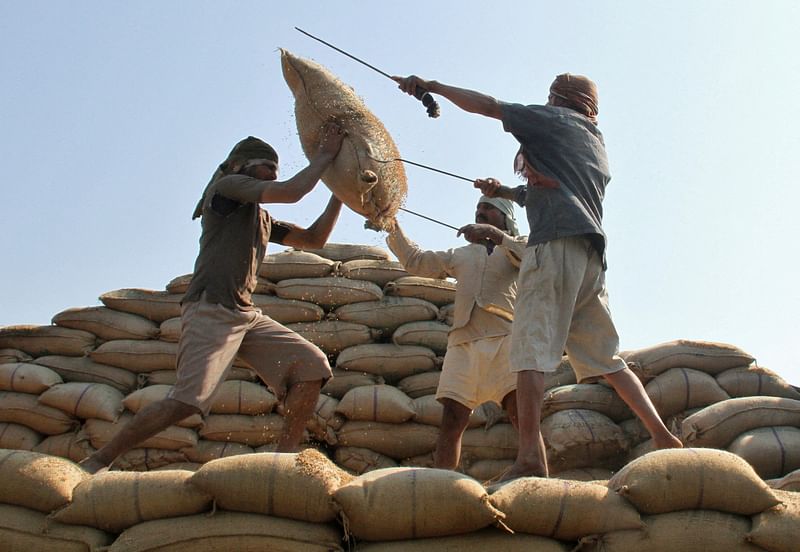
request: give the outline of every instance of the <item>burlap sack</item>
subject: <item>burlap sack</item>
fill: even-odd
[[[462,454],[465,462],[472,462],[482,459],[512,459],[516,457],[518,445],[518,434],[511,424],[503,423],[494,426],[487,430],[481,428],[467,429],[462,436]]]
[[[10,504],[33,509],[41,512],[48,513],[68,503],[72,498],[73,489],[81,482],[90,476],[76,464],[65,459],[33,452],[0,449],[0,503]]]
[[[800,491],[800,470],[795,470],[778,479],[774,479],[767,481],[767,482],[771,488],[786,491]]]
[[[624,463],[628,447],[628,443],[620,427],[605,415],[591,410],[572,409],[557,412],[542,420],[541,430],[545,443],[549,463],[556,471],[586,467],[601,467],[615,469]]]
[[[411,345],[427,347],[440,355],[444,355],[447,349],[448,336],[450,327],[438,321],[422,321],[418,322],[408,322],[398,327],[392,334],[392,342],[398,345]]]
[[[614,472],[604,468],[580,468],[560,471],[556,473],[549,474],[559,479],[590,482],[601,482],[605,485],[610,478],[612,477]]]
[[[158,340],[173,343],[178,343],[182,329],[181,317],[176,317],[163,321],[159,326]]]
[[[800,493],[776,490],[775,494],[781,500],[781,504],[752,517],[752,528],[746,537],[749,542],[771,552],[796,552],[798,548],[798,527],[800,527]]]
[[[107,552],[150,552],[158,550],[180,552],[212,552],[229,551],[250,552],[263,551],[286,552],[298,550],[305,552],[343,552],[340,530],[330,524],[319,524],[303,522],[264,515],[219,511],[212,515],[202,514],[150,521],[136,525],[125,531],[115,540]]]
[[[113,422],[118,418],[124,409],[122,402],[123,396],[121,392],[110,386],[99,383],[72,382],[55,385],[40,395],[38,400],[40,404],[61,410],[69,415],[82,419],[95,418]]]
[[[34,358],[30,355],[17,349],[9,348],[0,348],[0,364],[24,362],[29,362]]]
[[[61,524],[48,519],[46,514],[25,508],[0,503],[0,546],[4,551],[15,552],[19,551],[40,552],[90,552],[96,550],[100,550],[114,541],[114,536],[93,528]]]
[[[74,462],[79,462],[91,455],[95,450],[88,441],[82,439],[78,432],[72,432],[63,434],[48,436],[32,449],[35,452],[52,456],[57,456],[71,460]]]
[[[800,428],[783,426],[767,427],[746,431],[739,436],[728,446],[727,450],[745,459],[762,479],[778,478],[792,471],[800,468]]]
[[[464,465],[464,473],[477,480],[483,482],[485,486],[489,484],[493,480],[505,472],[514,463],[514,459],[474,459],[470,458],[466,459],[462,457],[461,465]]]
[[[136,374],[128,370],[95,362],[87,357],[73,357],[53,355],[36,358],[33,362],[51,369],[57,373],[67,382],[93,382],[106,384],[117,389],[123,393],[128,393],[137,387],[137,378]]]
[[[347,132],[342,148],[334,161],[323,174],[322,179],[338,198],[355,212],[365,216],[378,228],[387,229],[405,197],[407,188],[405,171],[402,163],[398,161],[400,154],[389,133],[379,119],[371,113],[352,89],[319,64],[293,55],[285,50],[280,50],[284,77],[295,98],[295,115],[302,148],[309,160],[315,155],[320,141],[320,132],[325,122],[332,118]]]
[[[141,409],[153,403],[166,399],[173,386],[171,385],[157,384],[146,386],[124,397],[122,401],[124,408],[131,412],[136,413]],[[175,423],[178,426],[188,428],[195,428],[199,426],[203,423],[201,414],[195,414]]]
[[[441,371],[431,371],[412,375],[404,378],[397,382],[397,387],[410,397],[414,399],[427,395],[435,394],[438,387],[439,380],[441,375]]]
[[[761,427],[782,426],[800,427],[800,401],[785,398],[767,397],[745,397],[730,399],[710,406],[686,418],[681,425],[681,436],[685,444],[695,447],[725,448],[739,435],[749,430]]]
[[[43,440],[43,436],[32,429],[20,424],[4,422],[0,422],[0,449],[28,450],[32,450]]]
[[[159,469],[165,466],[179,462],[185,462],[186,458],[184,454],[178,450],[171,450],[155,448],[134,448],[114,460],[113,466],[114,470],[133,471],[149,471]]]
[[[570,546],[549,538],[525,534],[514,534],[494,528],[489,528],[462,535],[382,542],[367,543],[361,544],[358,548],[359,552],[481,552],[491,551],[514,552],[570,552]]]
[[[158,325],[152,321],[137,315],[118,311],[101,306],[93,307],[69,308],[55,315],[52,319],[52,323],[59,326],[90,332],[104,340],[125,339],[152,339],[158,337]]]
[[[370,421],[392,423],[402,423],[412,418],[415,414],[414,403],[407,395],[395,387],[388,385],[375,385],[366,387],[360,387],[350,390],[341,400],[336,408],[336,412],[342,414],[349,420]]]
[[[779,502],[772,491],[759,477],[746,461],[730,452],[712,449],[666,449],[653,452],[631,462],[613,476],[609,481],[608,486],[629,500],[643,514],[658,514],[687,509],[712,509],[734,514],[749,515],[761,512]]]
[[[399,327],[409,322],[433,320],[437,318],[438,311],[435,305],[421,299],[400,297],[384,297],[380,300],[360,302],[338,307],[332,314],[336,319],[363,324],[381,330],[388,336]]]
[[[384,343],[365,344],[349,347],[341,351],[336,360],[337,369],[356,372],[364,372],[380,376],[390,384],[412,375],[435,370],[438,364],[436,355],[430,348],[410,345],[400,345]]]
[[[212,498],[195,486],[187,483],[193,473],[178,471],[129,472],[109,471],[95,476],[77,485],[73,491],[72,502],[51,515],[55,520],[66,524],[90,526],[116,534],[143,521],[197,514],[209,509]]]
[[[739,348],[732,345],[722,343],[680,339],[637,350],[621,351],[620,355],[638,375],[646,381],[671,368],[690,368],[714,375],[729,369],[750,364],[755,359]]]
[[[35,357],[49,355],[84,356],[96,346],[97,340],[96,336],[89,332],[56,326],[18,325],[0,327],[0,348],[18,349]]]
[[[216,393],[211,406],[211,412],[215,414],[241,414],[256,415],[270,413],[278,402],[277,397],[264,386],[256,383],[238,380],[230,380],[222,383]]]
[[[441,425],[444,408],[442,404],[435,397],[435,395],[424,395],[413,399],[414,421],[420,423],[437,426]],[[487,421],[484,410],[480,407],[472,410],[468,421],[467,428],[477,428],[485,425]]]
[[[696,407],[702,407],[729,399],[729,395],[719,386],[714,377],[700,371],[686,368],[673,368],[663,372],[646,384],[645,390],[662,418]]]
[[[390,258],[390,253],[385,249],[381,247],[373,245],[366,245],[328,242],[321,249],[307,249],[306,251],[319,255],[325,258],[344,263],[354,261],[364,260],[379,261],[388,261]]]
[[[534,534],[566,541],[579,539],[589,535],[627,529],[639,529],[643,527],[639,514],[626,500],[606,487],[584,482],[532,477],[525,477],[494,487],[490,497],[491,504],[506,515],[504,523],[514,531]]]
[[[358,259],[344,262],[339,269],[341,276],[353,279],[370,281],[382,287],[389,282],[410,275],[399,262],[381,259],[382,260],[366,259]]]
[[[800,393],[777,374],[765,368],[754,365],[744,366],[727,370],[717,375],[716,379],[720,386],[732,397],[761,396],[771,396],[788,398],[800,401]]]
[[[177,379],[177,373],[175,369],[157,370],[150,372],[136,374],[140,387],[144,387],[154,385],[167,385],[171,386],[175,384]],[[234,358],[234,364],[225,376],[225,381],[245,381],[254,382],[261,381],[251,368],[242,366],[237,366],[237,364],[245,364],[239,358]]]
[[[212,414],[206,417],[205,422],[198,432],[199,436],[205,439],[215,441],[231,441],[255,447],[277,442],[285,426],[285,421],[283,417],[277,414],[269,414],[256,416],[225,414]]]
[[[348,420],[336,411],[339,404],[339,400],[324,394],[320,394],[317,400],[314,411],[306,424],[306,428],[310,435],[315,439],[333,446],[338,444],[338,440],[336,436],[336,431]],[[281,407],[281,413],[285,416],[285,409]]]
[[[453,535],[476,531],[488,526],[504,517],[502,513],[491,505],[486,491],[478,482],[467,476],[448,470],[397,467],[371,471],[340,487],[334,493],[334,500],[342,507],[342,517],[348,532],[357,538],[372,541],[383,541]]]
[[[564,356],[555,372],[544,373],[544,386],[545,390],[560,386],[576,384],[577,382],[576,376],[569,361],[568,357]]]
[[[39,394],[53,386],[63,382],[62,378],[55,372],[46,367],[31,363],[10,363],[0,364],[0,390],[12,391],[24,393]]]
[[[58,409],[39,404],[37,395],[0,391],[0,422],[8,422],[20,424],[46,435],[55,435],[68,432],[80,423],[77,419]]]
[[[384,293],[389,296],[413,297],[425,300],[439,307],[454,303],[456,284],[447,280],[413,276],[409,276],[400,278],[386,284],[384,288]]]
[[[334,458],[336,464],[358,475],[374,470],[397,466],[397,462],[389,457],[366,448],[338,446],[335,451]]]
[[[455,311],[455,307],[454,303],[451,303],[440,307],[437,319],[442,322],[448,325],[448,326],[452,326],[454,322]]]
[[[337,515],[331,497],[334,491],[353,478],[321,454],[312,448],[296,454],[284,453],[258,453],[212,460],[193,474],[189,480],[191,484],[211,495],[218,507],[227,510],[256,513],[317,523],[331,522]]]
[[[373,342],[380,337],[380,331],[363,325],[348,322],[323,320],[319,322],[290,324],[285,325],[290,329],[296,332],[328,354],[335,354],[349,347]]]
[[[294,250],[286,250],[273,254],[267,255],[258,270],[258,275],[274,282],[278,282],[285,279],[302,278],[317,278],[331,275],[338,263],[309,252]]]
[[[139,315],[158,323],[168,319],[180,316],[180,302],[183,298],[183,294],[171,294],[165,291],[156,291],[144,289],[120,289],[103,293],[99,298],[105,306],[115,310]]]
[[[362,372],[345,370],[333,368],[333,377],[328,380],[322,388],[321,393],[340,400],[350,389],[360,386],[367,385],[375,385],[385,383],[384,378],[378,375]],[[343,350],[339,357],[345,352]]]
[[[311,302],[328,310],[343,305],[364,301],[375,301],[381,299],[383,295],[381,289],[371,282],[350,279],[336,276],[322,278],[299,278],[283,280],[277,283],[275,292],[278,297],[286,299],[291,299]]]
[[[542,417],[544,418],[558,411],[573,409],[593,410],[602,414],[617,422],[630,418],[633,414],[625,402],[618,396],[614,390],[602,385],[594,384],[572,384],[551,388],[545,392],[542,408]]]
[[[644,517],[645,529],[612,532],[584,539],[579,551],[584,552],[629,552],[633,551],[666,552],[764,552],[762,548],[747,543],[744,539],[751,523],[748,518],[710,510],[688,510]]]
[[[143,448],[153,448],[171,450],[176,450],[197,445],[197,435],[193,430],[173,425],[140,443],[136,445]],[[132,414],[126,412],[114,423],[96,419],[87,419],[81,430],[82,436],[89,440],[93,447],[99,449],[109,442],[117,432],[133,418]]]
[[[337,436],[340,446],[366,448],[380,453],[393,459],[398,460],[432,452],[435,448],[439,430],[432,426],[410,422],[399,424],[392,424],[376,422],[348,421],[337,432]]]
[[[175,369],[178,348],[178,344],[157,340],[114,340],[103,343],[88,355],[96,362],[122,368],[135,373],[149,372],[159,370]]]
[[[232,442],[223,442],[200,439],[195,446],[180,450],[190,462],[204,463],[221,458],[245,454],[252,454],[255,450],[251,447],[240,443]]]
[[[315,322],[323,319],[325,315],[325,311],[319,306],[310,302],[293,299],[282,298],[270,295],[252,295],[254,305],[260,309],[263,314],[282,324],[286,324],[304,322]]]
[[[155,468],[151,471],[157,471],[180,470],[194,472],[198,470],[203,464],[195,462],[181,461],[183,462],[176,462],[168,464],[162,467]]]
[[[193,274],[185,274],[177,277],[171,280],[166,286],[166,290],[172,294],[182,294],[186,292],[190,285]],[[253,293],[256,294],[265,294],[269,295],[274,293],[274,282],[259,276],[257,279],[256,287]]]

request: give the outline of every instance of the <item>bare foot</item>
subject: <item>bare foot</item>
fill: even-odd
[[[540,462],[522,462],[516,461],[512,466],[507,469],[492,482],[495,484],[504,483],[522,477],[548,477],[548,470],[546,466]]]
[[[679,448],[683,448],[683,443],[677,437],[670,433],[666,434],[653,439],[653,443],[657,449]]]
[[[108,469],[108,466],[104,463],[100,461],[93,458],[93,456],[90,456],[79,462],[79,466],[85,471],[90,474],[95,474],[101,471]]]

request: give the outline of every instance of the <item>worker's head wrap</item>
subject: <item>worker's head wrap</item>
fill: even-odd
[[[515,216],[513,202],[507,199],[496,197],[491,198],[483,195],[480,198],[478,203],[486,203],[493,206],[502,212],[505,216],[506,232],[512,236],[519,236],[519,231]]]
[[[565,73],[557,76],[551,85],[550,90],[550,94],[559,98],[565,103],[564,107],[570,108],[582,114],[588,118],[597,125],[598,105],[598,92],[597,87],[593,81],[584,76]]]
[[[203,193],[193,213],[193,219],[197,218],[201,216],[206,193],[209,187],[220,178],[225,175],[230,174],[234,168],[240,169],[249,167],[269,161],[278,163],[278,154],[271,146],[262,140],[253,136],[250,136],[238,142],[233,148],[226,159],[220,164],[212,176]]]

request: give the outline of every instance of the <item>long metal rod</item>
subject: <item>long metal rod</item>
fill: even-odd
[[[474,182],[474,179],[472,179],[432,167],[415,162],[400,158],[397,158],[396,161],[398,161],[419,167],[436,172],[459,179],[469,182]]]
[[[400,207],[399,210],[409,213],[422,218],[441,225],[454,230],[458,231],[460,229],[455,227],[437,220],[432,218],[410,210],[405,208]]]
[[[315,40],[331,48],[356,61],[383,75],[392,80],[392,76],[385,72],[370,64],[347,52],[315,36],[303,30],[298,27],[293,27],[298,31]]]

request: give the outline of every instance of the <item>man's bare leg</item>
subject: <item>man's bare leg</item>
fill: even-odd
[[[86,471],[93,474],[109,465],[118,457],[144,441],[175,423],[199,412],[198,408],[169,398],[152,403],[139,410],[131,421],[127,424],[104,446],[87,458],[80,462],[81,467]]]
[[[502,400],[502,405],[508,416],[509,420],[513,427],[519,431],[519,427],[517,411],[517,405],[516,390],[515,390],[508,393]]]
[[[471,409],[452,399],[444,398],[440,400],[444,408],[438,437],[434,454],[434,468],[455,470],[460,460],[461,443],[463,434],[468,424]]]
[[[285,398],[285,426],[283,432],[278,441],[276,452],[296,452],[299,448],[307,422],[311,416],[317,403],[322,383],[322,379],[314,381],[298,382],[290,387]]]
[[[530,476],[548,477],[548,468],[544,441],[541,434],[540,418],[544,393],[544,376],[542,372],[528,370],[517,373],[518,382],[516,396],[517,412],[519,435],[519,444],[517,456],[514,464],[498,479],[502,482],[521,477]]]
[[[683,448],[682,442],[669,431],[662,421],[639,379],[633,373],[629,368],[614,373],[605,375],[605,379],[611,384],[617,393],[643,423],[650,434],[657,449],[670,448]]]

